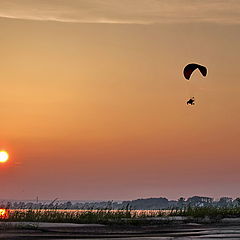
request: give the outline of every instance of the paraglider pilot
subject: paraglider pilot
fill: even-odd
[[[193,97],[191,98],[187,101],[187,105],[195,105],[195,98]]]
[[[192,73],[197,69],[199,70],[202,75],[202,76],[206,77],[208,71],[206,67],[195,63],[191,63],[186,66],[185,67],[183,71],[183,74],[186,80],[190,80]],[[186,101],[187,105],[195,105],[195,98],[194,97],[190,98],[187,102]]]

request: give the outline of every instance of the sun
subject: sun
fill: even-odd
[[[7,152],[5,151],[0,151],[0,163],[4,163],[8,160],[9,156]]]

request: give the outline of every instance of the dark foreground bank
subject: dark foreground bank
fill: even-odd
[[[113,239],[131,240],[140,239],[138,240],[168,239],[240,239],[240,219],[234,219],[223,219],[223,221],[216,223],[197,223],[185,222],[179,219],[178,220],[174,219],[169,221],[168,223],[163,223],[161,219],[152,220],[148,222],[146,221],[138,225],[126,224],[119,225],[87,224],[59,223],[13,222],[0,222],[0,240],[11,240],[31,240],[64,239],[68,240],[73,239]]]

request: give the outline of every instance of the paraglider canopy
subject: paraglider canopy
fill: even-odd
[[[199,70],[204,77],[207,75],[207,69],[206,67],[195,63],[190,63],[192,64],[189,64],[185,67],[183,72],[184,76],[187,80],[189,80],[194,70],[195,71],[196,69],[200,69]]]

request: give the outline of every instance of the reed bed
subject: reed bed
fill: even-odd
[[[240,217],[240,207],[191,207],[189,206],[184,208],[179,209],[165,210],[151,210],[147,211],[135,210],[70,210],[48,209],[30,209],[8,210],[4,218],[0,219],[3,221],[20,222],[43,222],[66,223],[101,223],[105,224],[110,223],[129,223],[138,222],[139,219],[145,220],[144,219],[148,218],[165,217],[161,219],[167,220],[169,216],[180,216],[198,219],[208,218],[214,221],[229,217],[234,218]]]
[[[180,209],[173,209],[175,210],[171,212],[170,211],[169,216],[183,216],[195,218],[205,218],[207,217],[211,219],[233,218],[237,218],[240,217],[240,208],[239,206],[235,207],[215,207],[211,206],[205,207],[191,207],[190,206]]]
[[[32,209],[21,209],[17,210],[8,210],[8,217],[3,220],[5,221],[34,222],[38,222],[73,223],[115,223],[124,222],[124,220],[134,220],[141,219],[149,217],[155,217],[162,216],[166,213],[160,210],[150,211],[124,210],[58,210],[38,209],[40,210]]]

